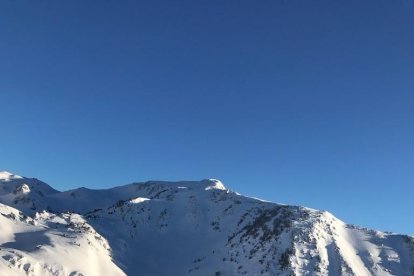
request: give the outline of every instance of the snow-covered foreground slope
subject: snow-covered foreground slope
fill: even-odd
[[[46,212],[36,213],[33,218],[24,215],[15,209],[0,203],[0,275],[124,275],[124,273],[111,259],[109,246],[106,240],[93,229],[80,215],[68,213],[57,215]]]
[[[18,177],[4,171],[0,176],[0,252],[0,275],[217,275],[414,275],[414,237],[363,229],[345,224],[328,213],[301,207],[276,204],[242,196],[228,190],[218,180],[205,180],[197,182],[154,182],[136,183],[105,190],[91,190],[83,188],[60,193],[39,180]]]

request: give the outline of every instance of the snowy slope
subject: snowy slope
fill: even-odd
[[[0,176],[0,202],[8,205],[0,205],[0,275],[27,275],[64,275],[121,275],[125,273],[129,275],[414,275],[414,238],[406,236],[358,228],[344,223],[328,213],[302,207],[276,204],[242,196],[226,189],[219,180],[206,180],[195,182],[165,182],[155,181],[136,183],[105,190],[91,190],[82,188],[60,193],[41,181],[16,176],[3,172]]]
[[[0,275],[125,275],[123,271],[112,262],[108,242],[94,230],[80,215],[67,213],[59,215],[51,214],[47,212],[38,213],[32,218],[26,216],[17,210],[8,206],[0,204],[0,271]]]
[[[12,174],[4,171],[0,173],[0,202],[16,208],[20,210],[28,213],[40,209],[47,209],[44,198],[46,196],[48,196],[59,193],[58,192],[45,183],[33,178],[27,178]]]

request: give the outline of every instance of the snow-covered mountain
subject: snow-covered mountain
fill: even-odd
[[[167,182],[155,181],[136,183],[104,190],[92,190],[84,188],[61,192],[36,179],[20,177],[6,172],[0,172],[0,275],[208,275],[414,275],[414,237],[364,229],[346,224],[328,213],[303,207],[276,204],[242,196],[225,188],[220,181],[211,179],[194,182]]]

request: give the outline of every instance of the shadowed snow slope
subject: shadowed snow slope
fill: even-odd
[[[175,182],[151,181],[143,183],[136,183],[104,190],[77,189],[59,193],[43,182],[2,172],[0,176],[0,244],[0,275],[208,275],[414,275],[414,237],[358,228],[344,223],[328,213],[302,207],[282,205],[242,196],[226,189],[220,181],[212,179],[193,182],[189,181]]]

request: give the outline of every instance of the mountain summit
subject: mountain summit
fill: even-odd
[[[101,190],[92,190],[83,188],[60,192],[36,179],[19,177],[7,172],[0,172],[0,275],[217,275],[414,275],[414,238],[406,235],[401,235],[366,229],[344,223],[329,213],[298,206],[282,205],[242,196],[229,190],[218,180],[168,182],[164,181],[150,181]]]
[[[7,171],[0,171],[0,179],[1,181],[5,181],[13,179],[18,179],[23,177],[16,175],[15,175]]]

